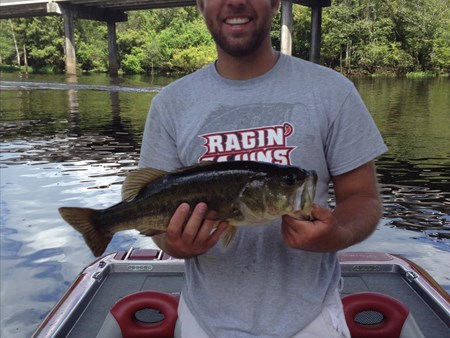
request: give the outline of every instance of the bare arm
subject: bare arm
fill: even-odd
[[[228,222],[221,222],[217,225],[216,220],[204,219],[209,210],[205,203],[199,203],[190,214],[190,207],[187,203],[183,203],[178,208],[172,217],[167,229],[166,233],[158,235],[152,237],[155,243],[165,252],[175,258],[189,258],[197,256],[204,253],[216,244],[222,234],[228,226]]]
[[[369,162],[356,169],[349,172],[332,178],[334,185],[336,202],[336,206],[334,210],[321,206],[315,205],[313,210],[314,222],[300,221],[288,216],[284,216],[282,226],[283,237],[287,245],[304,250],[320,252],[333,252],[346,248],[367,238],[375,229],[380,219],[382,210],[382,204],[380,200],[374,162]]]

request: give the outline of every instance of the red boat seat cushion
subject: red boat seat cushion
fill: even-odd
[[[396,338],[400,337],[404,323],[409,314],[409,309],[402,303],[398,300],[394,298],[384,294],[373,292],[362,292],[344,296],[342,299],[345,316],[352,338]]]
[[[127,296],[121,299],[112,307],[111,312],[118,324],[121,330],[123,338],[152,338],[150,337],[166,338],[173,337],[177,318],[178,299],[167,293],[156,291],[142,291]],[[135,313],[144,309],[153,309],[161,312],[164,318],[160,321],[155,323],[148,323],[142,322],[137,319]]]

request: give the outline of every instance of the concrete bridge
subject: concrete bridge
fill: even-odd
[[[139,10],[147,10],[172,7],[192,6],[196,5],[196,0],[1,0],[0,7],[0,19],[43,16],[58,15],[64,17],[66,74],[76,74],[76,60],[74,38],[73,23],[75,19],[87,19],[106,22],[108,29],[109,63],[109,71],[112,75],[117,74],[119,67],[116,39],[116,23],[128,20],[126,11]],[[281,49],[283,53],[290,54],[292,47],[292,5],[296,4],[311,7],[311,25],[312,30],[310,60],[314,62],[318,61],[320,57],[321,25],[321,18],[322,8],[331,5],[331,0],[281,0],[282,8]]]

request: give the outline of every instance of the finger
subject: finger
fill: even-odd
[[[293,247],[295,244],[295,239],[299,238],[298,237],[297,233],[294,227],[290,226],[288,223],[284,222],[282,224],[282,237],[284,241],[288,246]]]
[[[292,223],[293,221],[294,220],[288,217],[284,217],[283,216],[282,229],[283,236],[287,237],[296,236],[299,231],[300,233],[300,231],[297,226],[296,226]]]
[[[315,204],[313,206],[312,215],[314,218],[318,220],[323,221],[331,217],[332,217],[332,211],[331,209],[327,207],[323,207],[319,205]]]
[[[203,222],[198,231],[195,241],[202,242],[206,241],[211,234],[213,230],[217,225],[218,222],[216,220],[208,219],[204,219]]]
[[[204,217],[208,210],[207,205],[204,203],[197,204],[192,213],[183,230],[182,235],[183,241],[190,243],[194,241],[198,233],[199,229],[203,222]]]
[[[287,216],[283,216],[282,229],[282,236],[284,241],[288,246],[300,248],[302,245],[308,241],[311,235],[311,230],[314,230],[314,225],[311,221],[301,220],[285,215]]]
[[[215,245],[223,233],[228,229],[229,224],[227,221],[223,221],[219,223],[217,227],[212,234],[211,233],[209,237],[207,240],[207,244],[208,248],[210,248]]]
[[[211,210],[207,209],[209,210],[205,213],[204,218],[204,219],[216,221],[218,220],[218,214],[215,210]]]
[[[168,225],[167,230],[167,237],[171,239],[177,239],[181,237],[183,227],[188,217],[190,212],[190,208],[189,204],[185,203],[182,203],[176,210],[171,219]]]
[[[282,225],[288,232],[293,234],[297,233],[301,233],[305,227],[311,223],[310,221],[302,220],[300,220],[296,218],[289,215],[284,215],[282,218]]]

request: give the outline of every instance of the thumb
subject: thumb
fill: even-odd
[[[313,207],[312,212],[312,216],[317,220],[323,221],[331,217],[332,215],[332,211],[330,208],[318,205],[319,204],[314,204]]]

